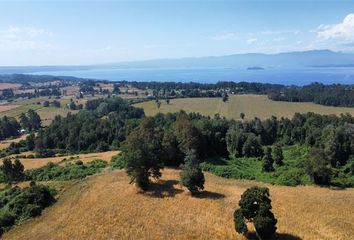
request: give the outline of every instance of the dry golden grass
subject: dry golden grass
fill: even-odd
[[[123,170],[110,171],[91,177],[67,188],[54,206],[46,209],[40,217],[30,220],[6,233],[3,239],[35,239],[39,240],[56,239],[184,239],[244,239],[244,237],[235,233],[233,222],[233,214],[241,195],[246,188],[255,185],[266,185],[255,182],[223,179],[207,173],[206,178],[206,192],[198,198],[192,198],[177,182],[179,174],[177,170],[167,169],[163,171],[162,178],[158,183],[153,185],[153,189],[150,193],[138,194],[134,186],[128,184],[129,180]],[[338,239],[349,240],[354,236],[354,189],[338,190],[308,186],[304,187],[287,187],[267,185],[270,189],[274,213],[278,220],[278,232],[281,239]]]
[[[0,83],[0,90],[7,89],[16,89],[22,86],[22,84],[18,83]]]
[[[21,141],[21,140],[25,140],[28,135],[29,134],[26,134],[22,135],[18,137],[13,139],[9,139],[0,141],[0,150],[2,150],[8,148],[12,142],[17,143]]]
[[[29,169],[38,168],[43,166],[50,162],[56,163],[63,164],[74,161],[80,160],[85,163],[92,161],[96,159],[100,159],[109,162],[111,161],[112,156],[116,155],[121,152],[119,151],[109,151],[105,152],[93,153],[71,155],[58,157],[42,158],[22,158],[20,157],[19,159],[24,166],[25,169]],[[32,152],[24,152],[26,153],[22,153],[22,155],[29,155],[34,153]],[[2,163],[2,159],[0,159],[0,166]],[[12,155],[8,157],[13,157],[17,155]],[[74,157],[71,160],[70,157]]]
[[[0,105],[0,112],[5,112],[15,108],[19,107],[19,105],[15,105],[11,104],[12,105],[6,104],[2,105]]]
[[[140,107],[144,109],[146,114],[150,116],[154,115],[159,112],[165,113],[170,112],[175,112],[180,110],[184,110],[188,112],[198,112],[204,115],[210,116],[214,116],[215,114],[219,114],[228,118],[240,119],[240,114],[241,112],[245,113],[245,119],[252,119],[256,117],[263,119],[269,118],[273,115],[279,117],[286,117],[291,118],[297,112],[303,113],[312,112],[323,114],[334,114],[338,115],[347,112],[354,115],[354,108],[334,107],[325,106],[312,103],[297,103],[274,101],[270,100],[264,95],[258,95],[246,94],[244,95],[230,95],[228,102],[224,103],[221,98],[190,98],[172,99],[168,105],[165,101],[161,101],[161,106],[158,110],[155,101],[144,102],[135,105],[136,107]]]

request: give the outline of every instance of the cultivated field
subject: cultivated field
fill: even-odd
[[[4,235],[3,239],[35,239],[39,240],[56,239],[184,239],[246,239],[241,235],[236,234],[233,223],[233,214],[241,195],[246,188],[256,184],[265,185],[256,182],[232,180],[220,178],[210,174],[206,173],[206,192],[197,198],[190,197],[177,181],[179,174],[177,170],[165,169],[160,181],[154,185],[151,192],[144,194],[137,193],[135,187],[128,184],[129,180],[123,170],[107,171],[70,186],[61,194],[58,202],[44,211],[42,216],[27,221],[21,225],[14,228]],[[354,217],[353,213],[354,199],[354,189],[338,190],[309,186],[291,187],[273,186],[267,185],[270,189],[274,213],[278,220],[278,227],[279,239],[314,239],[318,240],[341,239],[345,240],[352,239],[354,232]],[[254,234],[249,237],[254,240]]]
[[[354,108],[334,107],[325,106],[312,103],[297,103],[273,101],[268,99],[266,95],[258,95],[247,94],[243,95],[230,95],[228,102],[224,103],[221,98],[184,98],[171,100],[169,105],[161,99],[161,107],[158,109],[155,101],[144,102],[134,105],[137,107],[142,107],[147,115],[154,115],[159,112],[165,113],[170,112],[175,112],[180,110],[184,110],[188,112],[198,112],[204,115],[210,116],[214,116],[215,114],[219,114],[228,118],[240,119],[240,114],[241,112],[245,113],[245,119],[252,119],[256,117],[263,119],[271,117],[273,115],[279,117],[286,117],[290,118],[297,112],[303,113],[308,112],[313,112],[323,114],[334,114],[338,115],[347,112],[354,115]]]

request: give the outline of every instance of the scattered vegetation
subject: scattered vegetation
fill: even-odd
[[[85,178],[87,176],[92,175],[100,171],[108,165],[106,161],[100,160],[94,160],[86,164],[79,160],[74,163],[69,163],[64,166],[61,166],[53,163],[49,163],[43,167],[27,170],[24,172],[26,180],[37,181],[65,180],[64,181],[68,180],[81,179]]]

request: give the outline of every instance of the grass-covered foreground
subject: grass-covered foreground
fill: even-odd
[[[160,180],[152,185],[150,190],[144,194],[138,194],[135,187],[129,184],[130,179],[123,170],[108,171],[86,179],[68,187],[60,196],[55,204],[43,212],[42,216],[27,221],[4,234],[3,239],[20,240],[33,239],[177,239],[214,239],[245,240],[246,238],[235,232],[233,221],[233,215],[241,195],[247,188],[256,185],[269,187],[272,201],[273,211],[278,221],[278,229],[279,239],[289,239],[293,240],[306,239],[314,240],[321,239],[351,239],[354,233],[354,220],[352,212],[352,207],[354,203],[354,189],[335,190],[313,186],[304,186],[290,187],[265,184],[247,180],[243,181],[218,177],[212,174],[205,173],[205,190],[199,197],[191,197],[187,190],[178,183],[180,171],[172,169],[164,169]]]

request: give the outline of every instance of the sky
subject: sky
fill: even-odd
[[[335,51],[354,52],[354,1],[293,1],[287,0],[277,1],[159,1],[28,1],[0,1],[0,66],[47,65],[73,65],[111,63],[127,61],[168,58],[215,56],[254,52],[263,53],[271,53],[320,49],[329,49]]]

